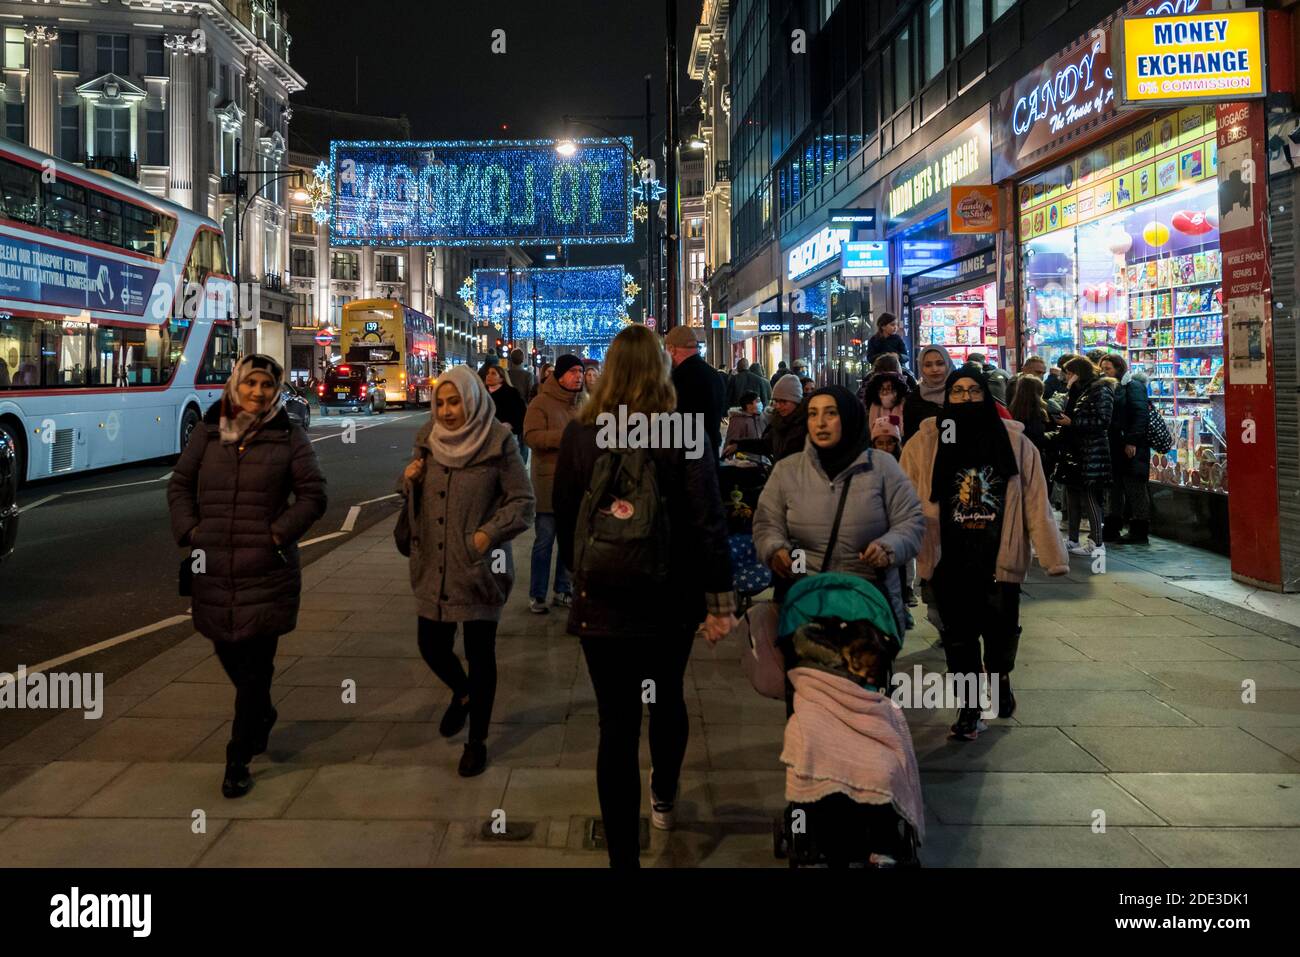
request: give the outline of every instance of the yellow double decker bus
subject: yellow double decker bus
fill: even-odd
[[[392,299],[357,300],[344,306],[339,340],[343,359],[349,363],[362,363],[373,369],[376,380],[380,380],[387,404],[427,404],[430,400],[437,352],[434,320],[404,304]]]

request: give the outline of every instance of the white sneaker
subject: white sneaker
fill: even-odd
[[[530,612],[537,614],[547,614],[549,609],[544,600],[534,599],[530,599],[529,608]]]
[[[559,608],[568,608],[572,606],[572,597],[571,593],[563,592],[557,592],[553,595],[552,606]]]
[[[1099,547],[1091,538],[1085,543],[1070,543],[1069,550],[1071,554],[1080,556],[1091,557],[1097,552]]]
[[[1079,542],[1070,539],[1067,537],[1063,539],[1065,549],[1072,554],[1080,554],[1077,550],[1081,547]]]
[[[651,823],[657,829],[666,831],[674,829],[676,815],[674,802],[663,802],[651,791]]]

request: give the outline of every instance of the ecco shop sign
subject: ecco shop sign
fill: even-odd
[[[827,227],[803,242],[789,254],[787,279],[795,280],[815,271],[829,261],[840,257],[842,243],[851,239],[851,230],[844,228],[833,228]]]
[[[1259,97],[1265,96],[1263,11],[1253,9],[1186,16],[1159,16],[1129,17],[1119,21],[1113,31],[1120,67],[1118,104],[1123,107],[1143,107]]]

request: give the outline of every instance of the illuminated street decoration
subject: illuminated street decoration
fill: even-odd
[[[625,273],[623,278],[624,284],[624,305],[630,305],[635,301],[641,290],[638,284],[634,281],[634,277],[629,273]]]
[[[312,218],[316,223],[323,224],[329,220],[331,192],[330,187],[330,166],[322,160],[314,170],[311,178],[306,181],[305,190],[312,208]]]
[[[638,202],[634,209],[634,217],[637,222],[643,223],[647,221],[649,217],[648,205],[644,202]]]
[[[632,242],[634,236],[630,139],[578,139],[572,157],[559,155],[552,140],[434,141],[336,141],[331,144],[331,243],[344,246],[403,245],[498,246],[524,244],[600,244]]]
[[[665,187],[656,179],[647,178],[643,177],[637,185],[630,191],[636,199],[643,201],[659,201],[664,197],[667,191]]]
[[[515,337],[522,338],[539,337],[552,344],[592,345],[607,343],[627,324],[625,296],[625,270],[620,266],[515,269],[512,274],[504,269],[475,269],[473,278],[476,320],[506,326],[513,306]],[[534,291],[536,303],[536,324],[534,328]]]
[[[467,276],[463,281],[457,293],[467,309],[472,312],[474,310],[475,294],[475,282],[473,278]]]

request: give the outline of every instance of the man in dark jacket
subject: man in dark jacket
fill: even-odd
[[[742,358],[737,364],[737,371],[729,383],[726,399],[728,408],[738,405],[741,396],[751,391],[757,394],[765,406],[771,399],[771,384],[760,374],[756,374],[750,367],[748,360]]]
[[[777,369],[771,377],[769,383],[773,386],[775,386],[777,381],[783,376],[789,373],[788,367],[785,361],[781,360],[778,364]]]
[[[507,383],[511,385],[523,400],[527,402],[533,383],[533,376],[524,365],[524,352],[519,349],[514,349],[509,355],[509,365],[506,371]]]
[[[699,413],[704,415],[704,428],[716,460],[721,444],[720,422],[726,408],[723,381],[698,353],[699,341],[691,328],[676,325],[665,337],[664,344],[672,360],[672,380],[678,396],[677,411],[684,413]]]

